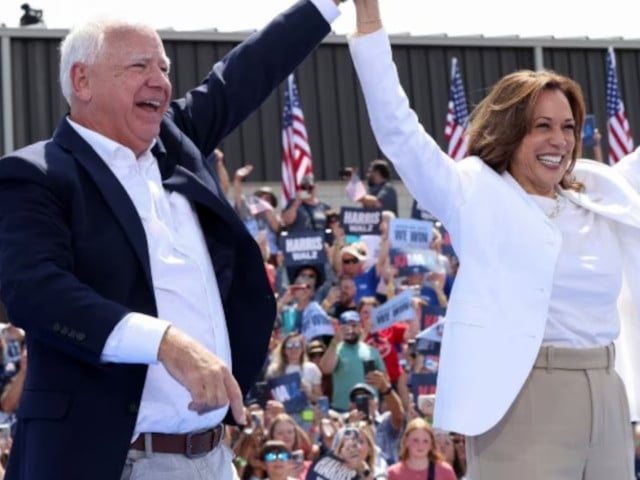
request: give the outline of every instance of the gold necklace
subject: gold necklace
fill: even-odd
[[[553,198],[555,202],[553,209],[550,212],[546,214],[548,218],[552,219],[557,217],[559,214],[562,208],[563,204],[562,200],[562,196],[557,193],[555,193]]]

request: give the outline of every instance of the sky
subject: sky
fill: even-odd
[[[380,0],[383,19],[388,32],[393,33],[465,35],[480,35],[489,36],[518,35],[522,37],[540,36],[605,38],[609,37],[640,38],[640,26],[637,21],[639,11],[638,2],[629,0],[608,0],[604,2],[541,0],[534,2],[518,2],[511,0],[434,0]],[[82,20],[100,13],[142,19],[158,29],[169,27],[184,31],[216,28],[220,32],[253,30],[262,26],[278,12],[292,4],[294,0],[156,0],[107,0],[89,1],[67,0],[28,0],[32,8],[42,9],[46,26],[50,28],[69,28]],[[0,0],[0,22],[9,27],[18,27],[24,0]],[[348,1],[341,6],[344,13],[333,25],[333,30],[341,35],[353,32],[355,19],[352,2]]]

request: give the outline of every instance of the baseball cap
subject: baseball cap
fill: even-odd
[[[339,324],[355,323],[359,323],[361,319],[360,318],[359,313],[353,310],[347,310],[341,314],[339,318]]]
[[[299,186],[312,186],[315,184],[314,175],[311,173],[304,175],[300,180],[299,184],[301,185]]]
[[[376,390],[370,385],[366,383],[356,383],[352,388],[349,394],[349,398],[351,402],[355,402],[356,396],[362,394],[366,394],[376,398]]]
[[[273,208],[277,208],[278,202],[276,195],[274,193],[272,188],[268,186],[263,186],[254,192],[254,195],[258,196],[261,195],[267,195],[270,199],[269,203],[271,204]]]
[[[318,353],[322,354],[325,352],[326,348],[324,344],[321,340],[313,340],[308,344],[307,349],[307,354],[310,355]]]
[[[365,244],[360,242],[356,242],[342,247],[340,252],[341,256],[346,254],[350,255],[354,257],[361,262],[366,260],[368,255],[367,249]]]

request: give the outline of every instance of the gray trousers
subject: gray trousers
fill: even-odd
[[[614,350],[612,345],[608,347],[584,349],[543,347],[523,388],[503,419],[495,426],[484,434],[467,438],[467,480],[633,480],[634,476],[634,452],[632,428],[626,394],[622,381],[614,369]]]
[[[201,457],[192,459],[180,454],[148,453],[136,450],[130,450],[127,456],[121,480],[238,480],[238,475],[232,463],[234,455],[230,448],[222,442],[219,446],[206,455]]]

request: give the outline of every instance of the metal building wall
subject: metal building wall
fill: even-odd
[[[422,37],[398,36],[392,38],[394,55],[403,85],[425,128],[444,146],[444,123],[446,113],[451,57],[459,58],[468,101],[471,107],[481,100],[489,87],[505,74],[521,68],[535,68],[540,64],[574,77],[583,86],[588,111],[595,114],[606,147],[605,57],[608,42],[580,39],[565,41],[550,39]],[[362,172],[370,161],[380,155],[369,126],[364,104],[351,62],[345,38],[331,35],[296,71],[317,180],[338,180],[338,170],[344,166],[357,166]],[[58,43],[66,32],[53,30],[28,31],[0,28],[0,40],[10,37],[13,144],[14,148],[49,137],[67,108],[60,94],[58,79]],[[280,181],[282,87],[270,96],[262,107],[222,143],[230,173],[245,163],[254,164],[251,181]],[[174,96],[181,96],[190,87],[200,82],[214,63],[247,35],[211,32],[161,32],[167,52],[172,60],[171,80],[174,87]],[[613,41],[616,51],[620,85],[636,143],[640,143],[640,92],[638,87],[640,76],[640,41]],[[4,140],[0,136],[0,154],[4,154]]]

